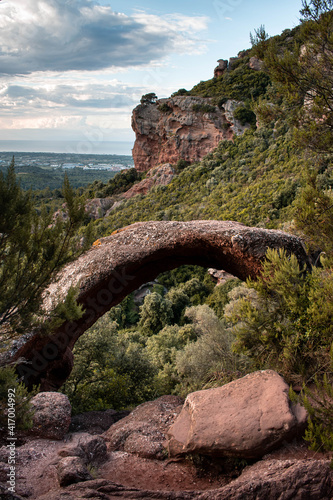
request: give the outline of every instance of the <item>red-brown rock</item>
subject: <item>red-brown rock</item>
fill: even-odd
[[[92,498],[102,498],[106,500],[122,499],[187,500],[303,500],[332,500],[333,476],[329,460],[273,460],[269,461],[260,461],[256,464],[246,468],[239,478],[220,488],[207,491],[164,491],[142,489],[121,485],[109,480],[98,479],[72,485],[60,491],[50,492],[45,495],[40,496],[35,500],[72,500]]]
[[[68,431],[71,420],[71,406],[68,397],[63,394],[55,392],[41,392],[32,398],[31,403],[34,410],[33,421],[33,426],[31,432],[41,438],[61,440]]]
[[[165,458],[165,443],[167,431],[181,410],[184,400],[176,396],[163,396],[154,401],[144,403],[136,408],[131,414],[110,427],[110,429],[103,434],[108,444],[108,450],[111,451],[121,450],[129,453],[133,453],[144,458],[154,458],[161,459]]]
[[[59,483],[61,487],[67,486],[74,483],[91,480],[92,478],[87,469],[87,468],[82,459],[76,456],[69,456],[61,459],[57,466],[57,474]]]
[[[223,75],[227,69],[228,67],[228,62],[227,60],[219,59],[217,62],[219,63],[217,67],[214,70],[214,78],[218,78],[218,77]]]
[[[198,391],[188,395],[181,413],[169,430],[169,452],[172,457],[190,453],[223,457],[258,458],[277,447],[284,441],[294,438],[300,430],[304,430],[307,419],[307,411],[299,405],[292,406],[288,396],[289,387],[284,381],[282,377],[272,370],[268,370],[253,373],[218,388]]]
[[[146,171],[160,164],[167,163],[176,164],[179,159],[193,162],[201,159],[215,148],[222,139],[232,140],[234,134],[239,135],[248,127],[241,127],[238,122],[236,129],[232,113],[226,114],[224,110],[214,105],[212,99],[193,96],[177,96],[172,98],[158,100],[154,103],[142,104],[133,109],[132,122],[132,127],[136,135],[136,139],[132,153],[136,169],[140,171]],[[162,111],[162,105],[166,111]]]

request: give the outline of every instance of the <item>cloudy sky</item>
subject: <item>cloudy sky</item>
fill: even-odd
[[[301,0],[146,0],[0,0],[0,140],[60,141],[85,141],[96,144],[105,141],[134,141],[134,136],[130,125],[131,111],[138,103],[142,94],[153,91],[160,97],[166,97],[181,87],[190,88],[199,81],[211,78],[217,59],[235,56],[241,50],[249,47],[249,32],[263,24],[270,35],[279,34],[284,28],[291,28],[298,24]]]

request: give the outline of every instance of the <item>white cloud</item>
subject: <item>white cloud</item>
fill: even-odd
[[[16,2],[4,0],[0,3],[0,75],[22,75],[40,71],[65,72],[75,70],[93,71],[108,68],[122,68],[145,65],[162,58],[171,53],[195,53],[204,50],[204,44],[195,37],[207,27],[208,19],[201,16],[168,15],[162,16],[154,16],[143,13],[136,13],[132,16],[116,13],[109,7],[99,5],[95,0],[27,0]]]

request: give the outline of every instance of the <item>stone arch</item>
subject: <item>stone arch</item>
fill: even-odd
[[[71,286],[79,286],[78,302],[83,305],[86,314],[77,322],[66,322],[48,337],[41,336],[36,332],[31,332],[22,344],[12,349],[11,360],[18,361],[17,370],[24,378],[27,385],[40,384],[42,390],[58,389],[70,374],[73,364],[71,351],[77,339],[104,314],[112,307],[141,285],[153,279],[163,271],[170,270],[184,264],[194,264],[222,269],[244,280],[249,276],[256,277],[260,271],[267,248],[284,248],[287,252],[295,254],[301,265],[309,264],[307,255],[300,239],[281,231],[251,228],[235,222],[217,221],[193,221],[187,222],[160,221],[156,222],[139,222],[116,231],[109,236],[96,241],[90,250],[62,269],[55,280],[47,289],[44,299],[44,305],[50,312],[60,298],[65,297]]]

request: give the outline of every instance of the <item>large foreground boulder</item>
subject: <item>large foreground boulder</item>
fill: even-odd
[[[177,456],[189,453],[193,453],[205,455],[248,458],[259,458],[279,445],[285,440],[292,439],[299,431],[305,427],[307,416],[306,410],[299,405],[293,406],[290,401],[288,395],[289,388],[281,376],[271,370],[252,373],[222,387],[199,391],[188,395],[183,408],[179,416],[168,432],[169,440],[168,447],[171,456]]]
[[[33,427],[31,432],[39,437],[46,439],[52,439],[61,440],[68,431],[71,421],[71,405],[67,396],[63,394],[55,392],[41,392],[32,398],[31,403],[34,410],[33,423]]]
[[[166,450],[164,446],[168,429],[174,421],[181,411],[184,400],[176,396],[163,396],[154,401],[145,403],[139,406],[128,416],[111,426],[109,430],[105,432],[103,436],[106,440],[109,451],[123,451],[135,454],[144,458],[154,458],[161,459],[165,458]]]

